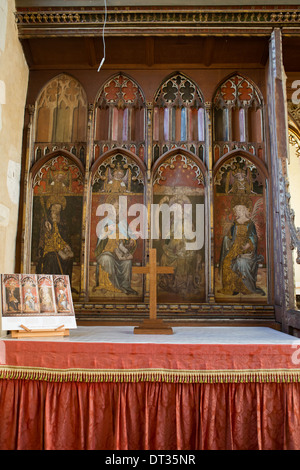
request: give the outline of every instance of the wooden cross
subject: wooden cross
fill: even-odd
[[[171,327],[167,325],[161,320],[157,319],[157,274],[170,274],[174,272],[174,268],[165,266],[157,266],[156,261],[156,249],[150,249],[149,258],[149,266],[135,267],[137,266],[132,267],[132,272],[142,274],[149,274],[150,288],[150,294],[149,305],[150,317],[143,322],[140,326],[134,328],[134,334],[173,334],[173,331]]]

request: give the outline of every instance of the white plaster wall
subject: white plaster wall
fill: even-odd
[[[15,10],[15,0],[0,0],[0,273],[9,273],[15,271],[15,251],[19,204],[20,176],[24,112],[28,82],[28,69],[18,37],[14,14]]]
[[[297,156],[296,150],[296,146],[290,144],[289,148],[290,150],[290,158],[288,167],[290,188],[289,188],[291,196],[290,204],[295,213],[295,226],[300,228],[300,156]],[[296,251],[294,254],[294,264],[295,280],[296,294],[300,296],[300,265],[296,263]]]

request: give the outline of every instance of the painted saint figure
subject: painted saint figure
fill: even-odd
[[[58,310],[62,309],[63,311],[68,310],[68,303],[66,294],[64,290],[62,289],[61,288],[58,292],[57,297]]]
[[[53,300],[51,293],[51,289],[46,285],[41,285],[39,289],[40,304],[41,306],[41,312],[52,312],[54,311],[54,307]]]
[[[127,295],[132,294],[137,296],[137,292],[131,287],[132,269],[132,264],[133,254],[136,248],[136,240],[130,237],[125,239],[119,236],[121,233],[124,237],[128,232],[128,227],[123,225],[121,220],[117,225],[115,221],[108,222],[104,228],[106,232],[100,233],[95,251],[95,255],[97,263],[96,268],[96,285],[93,290],[102,289],[109,292],[121,292]],[[118,201],[114,205],[117,214],[118,208]]]
[[[48,197],[47,206],[48,212],[47,217],[42,220],[39,248],[39,260],[37,265],[36,272],[42,274],[67,274],[72,280],[73,253],[68,240],[67,229],[61,216],[61,211],[65,208],[66,200],[64,197],[54,196]]]
[[[20,301],[18,293],[18,290],[13,287],[8,287],[7,290],[7,302],[8,312],[16,312],[20,311]]]
[[[35,297],[30,288],[31,287],[28,287],[25,292],[24,295],[24,310],[30,312],[35,312],[36,310],[36,308]]]
[[[251,294],[255,293],[265,296],[265,292],[260,288],[256,286],[258,269],[259,263],[263,263],[263,256],[257,253],[258,238],[255,225],[251,217],[250,208],[245,204],[241,203],[233,206],[233,211],[235,216],[235,220],[231,226],[229,231],[224,237],[221,250],[220,261],[220,272],[222,283],[222,293],[226,295]]]
[[[184,293],[185,295],[193,293],[198,293],[201,287],[202,261],[201,253],[196,250],[187,249],[187,245],[195,235],[195,226],[189,227],[194,233],[188,233],[184,225],[184,221],[182,218],[182,238],[176,238],[176,233],[175,225],[178,224],[174,211],[170,213],[170,229],[167,238],[161,243],[162,253],[160,261],[161,266],[168,266],[174,268],[174,273],[160,275],[159,282],[159,286],[162,290],[174,293]],[[187,196],[182,195],[169,198],[167,197],[162,199],[161,204],[166,200],[171,208],[174,205],[182,208],[182,211],[192,203]],[[187,208],[185,214],[187,216]]]

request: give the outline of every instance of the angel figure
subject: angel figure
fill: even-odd
[[[55,194],[66,194],[70,192],[71,182],[71,174],[67,165],[65,165],[61,168],[52,167],[48,173],[47,180],[47,190]]]
[[[229,194],[248,194],[250,195],[253,191],[253,185],[251,179],[250,169],[245,169],[239,166],[234,170],[227,173],[226,183],[226,187],[225,191]]]
[[[265,296],[265,292],[260,288],[256,286],[258,268],[259,264],[263,262],[263,256],[258,253],[258,231],[255,223],[255,219],[262,203],[262,199],[258,199],[252,211],[252,205],[251,200],[240,198],[238,201],[235,197],[233,201],[233,211],[235,219],[225,236],[222,243],[219,268],[222,285],[221,293],[226,295],[253,294],[253,293]]]
[[[112,169],[109,167],[107,168],[106,173],[104,186],[104,190],[108,192],[118,193],[129,192],[131,184],[131,173],[130,168],[126,165],[122,168],[120,163],[117,163],[116,167]]]

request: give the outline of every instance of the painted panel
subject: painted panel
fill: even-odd
[[[32,314],[37,313],[40,311],[39,299],[38,290],[37,276],[34,274],[21,274],[22,300],[22,309],[24,313]]]
[[[79,168],[65,156],[60,155],[47,161],[36,174],[33,181],[33,203],[31,269],[32,273],[47,274],[68,275],[74,296],[78,295],[80,290],[81,238],[83,191],[83,179]]]
[[[153,190],[153,204],[162,211],[173,207],[176,211],[170,210],[170,222],[162,216],[159,220],[155,219],[159,227],[157,239],[153,239],[153,247],[157,249],[157,256],[160,266],[170,266],[174,268],[174,274],[158,275],[158,302],[168,302],[172,303],[183,302],[205,302],[205,254],[204,231],[204,206],[205,200],[203,175],[198,165],[190,158],[179,153],[174,156],[166,159],[159,167],[155,176]]]
[[[116,300],[125,300],[132,301],[141,300],[143,293],[143,275],[132,273],[132,266],[141,266],[143,261],[144,245],[144,239],[139,232],[139,227],[133,227],[138,216],[135,212],[135,208],[144,208],[144,180],[140,168],[131,158],[121,154],[116,154],[103,162],[98,168],[92,179],[92,191],[90,237],[89,295],[90,298],[96,298],[103,301]],[[147,215],[145,219],[147,224]]]
[[[16,274],[2,274],[2,286],[1,290],[2,298],[2,316],[11,315],[9,314],[15,315],[22,312],[22,305],[21,284],[20,275]]]
[[[266,192],[265,179],[256,166],[250,160],[238,155],[228,160],[221,166],[214,179],[214,226],[215,280],[215,296],[217,301],[224,301],[242,303],[267,301],[267,264],[268,266],[266,243]]]

